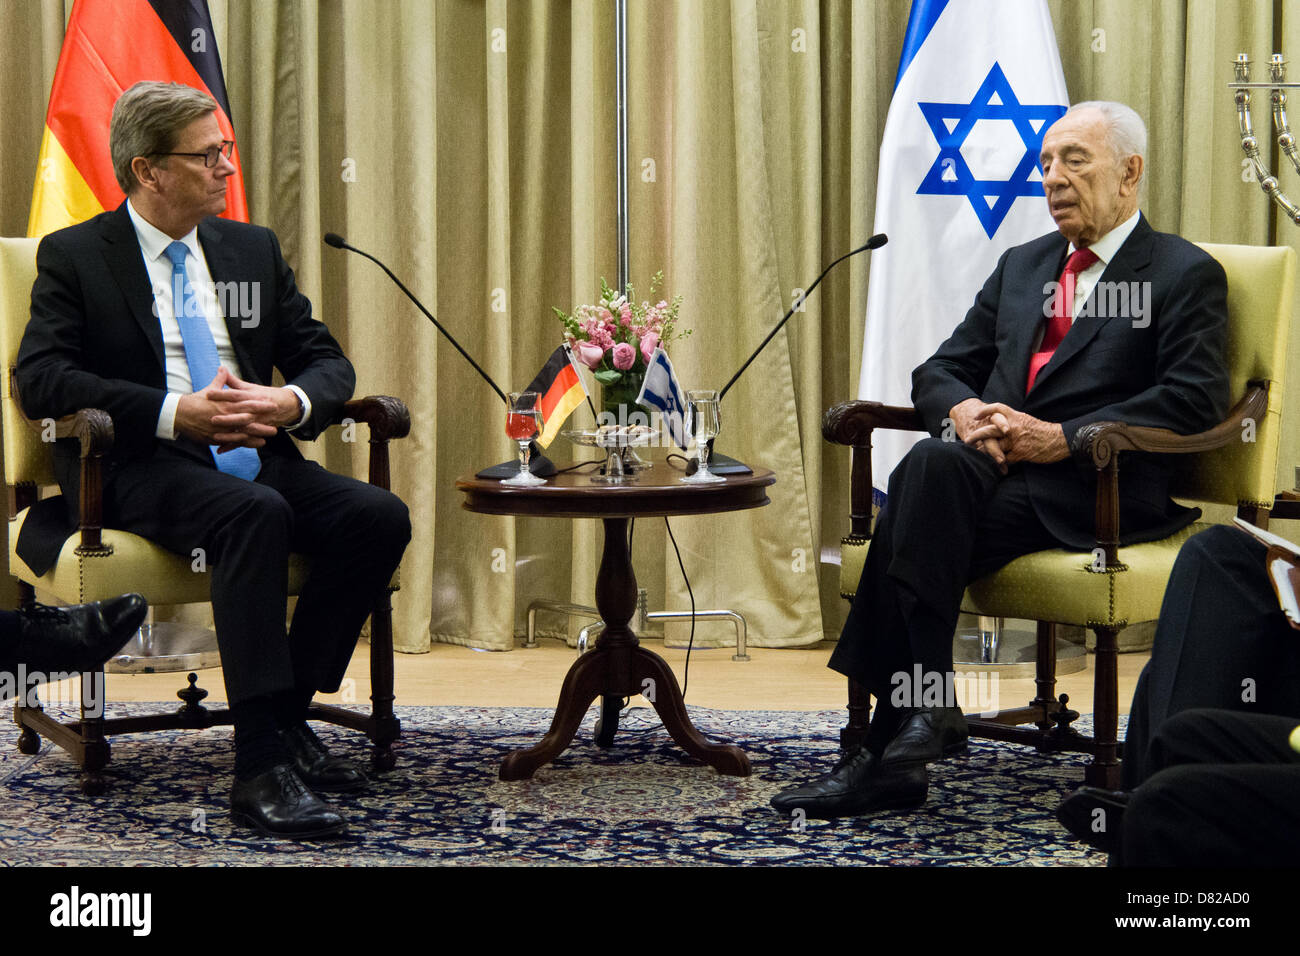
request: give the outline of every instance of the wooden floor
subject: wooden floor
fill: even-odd
[[[558,640],[541,640],[538,648],[486,653],[454,645],[435,644],[430,653],[396,655],[396,696],[398,705],[554,706],[564,675],[577,654]],[[845,679],[825,667],[833,644],[826,642],[808,649],[750,649],[750,662],[732,662],[733,648],[695,649],[691,655],[687,703],[717,709],[818,711],[844,708]],[[184,682],[184,674],[109,675],[108,701],[172,701]],[[369,696],[368,643],[359,646],[340,694],[320,697],[326,702],[363,703]],[[1058,692],[1069,694],[1071,707],[1085,714],[1092,710],[1093,657],[1089,655],[1086,670],[1058,679]],[[1118,659],[1120,712],[1126,714],[1137,678],[1149,654],[1121,654]],[[1034,695],[1033,680],[1000,680],[998,692],[1002,708],[1027,703]],[[686,658],[685,650],[663,648],[662,641],[647,638],[642,642],[668,661],[681,682]],[[210,691],[210,700],[225,700],[219,669],[201,672],[199,685]],[[47,691],[66,701],[68,690],[54,684]]]

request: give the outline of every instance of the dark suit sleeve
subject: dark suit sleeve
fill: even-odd
[[[150,440],[156,431],[158,416],[165,397],[165,390],[125,379],[105,377],[87,370],[86,322],[90,321],[94,303],[87,303],[72,249],[66,246],[60,233],[43,238],[37,253],[37,277],[33,286],[30,319],[21,343],[17,360],[17,378],[24,412],[31,418],[60,417],[84,408],[100,408],[110,413],[118,441],[138,442]]]
[[[1161,284],[1162,300],[1150,302],[1150,326],[1144,330],[1135,327],[1133,334],[1157,335],[1155,385],[1125,400],[1106,405],[1061,423],[1068,441],[1073,446],[1079,427],[1101,421],[1121,421],[1129,424],[1166,428],[1182,434],[1193,434],[1207,429],[1225,419],[1229,405],[1229,385],[1226,365],[1227,285],[1223,266],[1207,255],[1183,257],[1170,282]]]
[[[355,371],[340,346],[323,323],[314,318],[310,301],[298,290],[293,272],[284,258],[275,235],[268,230],[275,263],[275,313],[277,318],[275,348],[275,363],[286,383],[300,387],[308,396],[312,405],[312,413],[308,420],[292,432],[295,437],[307,440],[315,438],[341,417],[343,404],[352,397],[355,386]]]
[[[953,333],[932,356],[913,371],[912,401],[930,433],[939,437],[951,409],[965,399],[981,397],[998,357],[996,338],[997,313],[1009,250],[1000,259],[996,268],[976,297],[974,304]]]

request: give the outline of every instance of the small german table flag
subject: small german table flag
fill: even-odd
[[[525,390],[536,392],[541,396],[540,403],[544,426],[536,442],[545,449],[559,433],[560,428],[570,415],[587,397],[586,389],[567,345],[561,345],[551,355],[542,369]]]

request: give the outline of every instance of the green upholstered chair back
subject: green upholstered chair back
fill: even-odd
[[[3,431],[5,483],[9,485],[28,482],[38,485],[55,484],[50,446],[41,440],[40,432],[30,426],[14,395],[12,375],[22,337],[30,314],[31,289],[36,276],[36,251],[40,240],[36,238],[0,238],[0,371],[0,427]]]
[[[1248,380],[1266,380],[1269,384],[1268,408],[1263,420],[1256,423],[1253,435],[1243,428],[1243,441],[1203,454],[1178,456],[1171,491],[1176,497],[1232,505],[1272,506],[1276,488],[1276,475],[1281,439],[1281,421],[1286,373],[1288,343],[1293,304],[1296,255],[1291,248],[1200,243],[1201,247],[1221,263],[1227,275],[1229,324],[1227,361],[1230,375],[1230,401],[1235,402],[1245,393]]]

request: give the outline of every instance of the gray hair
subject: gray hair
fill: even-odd
[[[194,121],[217,110],[217,104],[209,95],[197,89],[177,83],[138,82],[121,94],[114,106],[110,124],[110,151],[115,177],[124,194],[130,195],[139,184],[131,167],[133,158],[167,152],[173,150],[180,131]]]
[[[1071,105],[1066,114],[1089,109],[1102,113],[1107,133],[1107,143],[1115,155],[1118,163],[1122,165],[1130,156],[1136,155],[1142,158],[1144,167],[1146,162],[1147,132],[1144,122],[1136,111],[1124,104],[1111,101],[1086,101]]]

